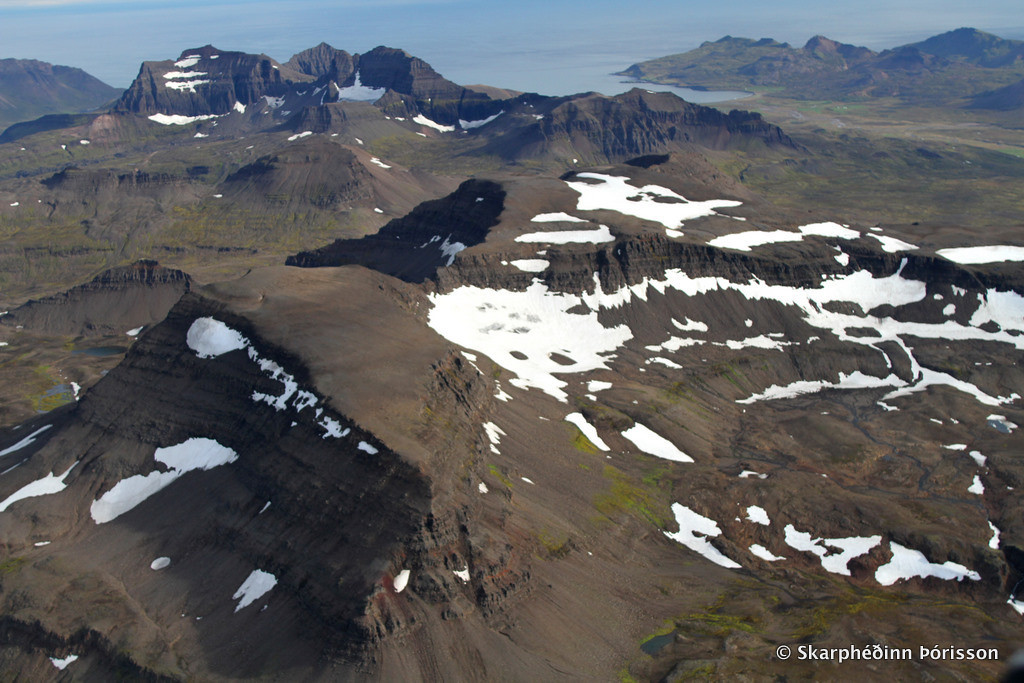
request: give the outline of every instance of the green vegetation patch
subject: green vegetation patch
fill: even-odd
[[[0,573],[7,574],[12,574],[20,570],[28,561],[25,557],[13,557],[0,562]]]
[[[797,640],[827,633],[837,621],[844,617],[865,613],[876,614],[882,612],[901,609],[907,602],[907,596],[900,593],[890,593],[850,587],[846,592],[819,602],[801,621],[800,625],[792,632],[792,639]]]
[[[492,475],[496,477],[503,484],[510,489],[514,487],[514,484],[498,466],[494,464],[490,464],[489,469]]]
[[[667,528],[671,515],[669,507],[644,488],[635,484],[629,477],[612,465],[606,465],[603,474],[611,482],[609,491],[597,494],[594,501],[595,507],[606,517],[624,513],[638,515],[660,529]]]

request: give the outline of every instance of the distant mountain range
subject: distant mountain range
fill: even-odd
[[[800,49],[768,38],[757,40],[727,36],[715,42],[705,42],[697,49],[632,65],[620,74],[653,82],[712,88],[741,88],[770,89],[774,95],[803,99],[844,99],[894,97],[921,104],[937,104],[968,98],[967,104],[979,107],[1004,108],[1020,106],[1019,85],[1024,75],[1024,41],[1009,40],[970,28],[960,28],[922,41],[878,52],[815,35]],[[1006,87],[1012,88],[1009,95],[992,95]]]
[[[95,109],[115,99],[122,91],[102,82],[79,68],[54,65],[35,60],[9,59],[0,59],[0,129],[17,122],[36,118],[47,114],[76,113]]]

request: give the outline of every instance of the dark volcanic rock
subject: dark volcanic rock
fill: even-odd
[[[30,301],[0,318],[0,324],[7,326],[23,326],[29,330],[51,334],[86,336],[124,333],[130,329],[153,324],[162,320],[170,309],[191,286],[191,279],[184,272],[159,266],[155,261],[140,261],[128,266],[118,267],[102,273],[89,282],[62,293],[39,300]]]
[[[483,119],[501,110],[486,94],[470,90],[445,79],[426,63],[402,50],[379,47],[358,57],[358,68],[362,84],[374,87],[383,87],[399,95],[404,107],[393,101],[379,104],[386,113],[412,115],[418,112],[441,125],[454,125],[461,119],[470,121]]]
[[[319,78],[323,78],[340,83],[344,82],[355,72],[358,55],[354,56],[343,50],[337,50],[323,41],[315,47],[308,49],[294,55],[285,65],[297,71]]]
[[[20,480],[67,457],[77,460],[71,495],[51,502],[72,506],[61,513],[83,545],[72,573],[83,578],[101,566],[118,573],[118,566],[149,563],[144,550],[125,548],[119,540],[136,533],[159,544],[159,552],[174,558],[163,588],[150,583],[149,574],[127,571],[120,595],[144,602],[143,610],[119,612],[114,631],[159,613],[169,618],[185,611],[202,633],[205,678],[211,675],[253,677],[270,670],[323,666],[326,657],[358,661],[364,650],[390,628],[375,622],[367,602],[382,578],[393,571],[390,559],[421,525],[428,509],[428,485],[423,475],[350,419],[332,410],[320,395],[308,394],[315,407],[281,410],[253,398],[254,390],[275,397],[287,388],[242,350],[202,359],[185,342],[192,324],[198,317],[213,316],[243,333],[261,357],[286,369],[304,390],[312,388],[308,374],[297,359],[259,338],[249,324],[214,302],[188,293],[162,322],[134,344],[123,362],[93,387],[56,431],[68,429],[40,449]],[[162,471],[153,459],[154,449],[207,438],[238,453],[235,463],[189,474],[111,521],[100,524],[90,518],[90,503],[127,478]],[[255,568],[275,575],[278,585],[260,603],[235,614],[232,593]],[[49,631],[67,637],[78,612],[100,595],[84,589],[71,611],[56,610],[48,616]],[[17,643],[27,649],[49,646],[46,633]],[[328,419],[346,428],[336,436],[322,436]],[[4,601],[5,613],[16,617],[21,611],[16,601]],[[260,606],[270,601],[272,619],[261,618]],[[103,654],[95,644],[79,655]],[[113,671],[99,662],[100,671],[109,679]],[[274,648],[252,648],[273,639]],[[145,669],[155,663],[136,657]],[[101,638],[111,632],[100,625]]]
[[[299,253],[288,258],[287,265],[303,267],[317,267],[356,264],[365,266],[410,282],[421,282],[430,277],[442,266],[451,265],[459,251],[484,241],[489,228],[497,223],[502,210],[505,193],[497,183],[481,180],[468,180],[449,196],[421,204],[405,217],[391,221],[377,233],[357,240],[339,240],[315,251]]]
[[[320,208],[334,207],[341,203],[373,198],[374,194],[370,174],[358,160],[352,151],[325,139],[301,140],[274,154],[262,157],[231,174],[223,183],[223,193],[229,196],[247,195],[253,201],[263,201],[278,204],[310,204]]]
[[[713,149],[741,148],[749,145],[796,146],[779,127],[768,123],[757,113],[735,110],[726,114],[712,108],[689,103],[670,93],[654,93],[640,89],[634,89],[612,98],[593,93],[558,99],[549,112],[529,125],[515,128],[495,137],[484,149],[510,159],[520,159],[546,155],[578,156],[590,163],[623,161],[638,156],[692,148],[697,145]],[[542,106],[551,100],[543,97],[537,104]]]
[[[290,82],[312,80],[296,72],[282,70],[271,58],[261,55],[221,51],[208,45],[201,48],[183,51],[179,59],[159,62],[144,62],[137,77],[116,104],[115,110],[145,115],[160,114],[194,117],[225,114],[231,111],[235,104],[251,105],[264,96],[278,97],[286,93]]]

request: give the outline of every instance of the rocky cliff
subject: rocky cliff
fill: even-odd
[[[263,97],[276,98],[290,91],[290,83],[313,80],[302,74],[288,70],[282,71],[281,66],[267,56],[225,51],[208,46],[183,51],[178,59],[143,63],[137,76],[115,105],[115,111],[139,114],[193,117],[224,115],[232,111],[236,104],[246,106],[258,103]]]
[[[288,258],[287,265],[306,267],[338,266],[351,264],[362,265],[410,282],[420,282],[434,275],[439,268],[450,266],[459,252],[484,241],[490,227],[496,224],[503,207],[504,192],[498,184],[488,181],[472,180],[464,182],[453,194],[420,205],[406,216],[391,221],[375,234],[356,240],[339,240],[315,251],[299,253]]]
[[[154,324],[163,320],[170,309],[191,286],[191,279],[183,271],[162,267],[154,261],[140,261],[130,265],[104,271],[89,282],[60,294],[28,302],[0,318],[0,324],[9,327],[22,327],[34,332],[54,335],[93,336],[120,334],[132,329]]]

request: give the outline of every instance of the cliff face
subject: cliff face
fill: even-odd
[[[323,78],[340,83],[347,81],[354,72],[358,55],[354,56],[345,51],[334,48],[323,42],[316,46],[293,55],[285,65],[296,71],[319,78]]]
[[[57,295],[38,300],[30,301],[0,318],[0,325],[11,327],[21,326],[31,331],[54,335],[93,336],[123,333],[131,329],[157,323],[164,319],[170,309],[191,286],[191,278],[182,271],[166,268],[153,261],[140,261],[131,265],[104,271],[89,282]]]
[[[33,457],[33,469],[76,463],[69,496],[60,501],[65,539],[83,548],[73,574],[112,577],[124,582],[123,596],[148,594],[141,605],[118,604],[117,629],[138,629],[126,638],[136,648],[152,635],[143,615],[184,611],[202,632],[206,675],[254,676],[270,667],[293,666],[303,653],[358,661],[367,647],[391,627],[364,616],[379,576],[399,574],[395,551],[422,524],[429,508],[426,480],[368,432],[330,408],[321,396],[308,393],[285,405],[290,389],[265,368],[286,367],[290,379],[312,389],[297,359],[255,337],[249,325],[214,302],[187,294],[163,322],[140,337],[122,364],[100,381],[65,419],[71,424]],[[200,439],[231,449],[238,459],[208,471],[191,472],[157,497],[128,510],[113,503],[118,513],[108,522],[91,505],[122,482],[166,470],[154,461],[154,449],[184,444]],[[220,618],[210,614],[213,603],[226,601],[255,568],[275,576],[282,607],[272,619],[259,618],[261,603],[236,617],[228,607]],[[253,356],[245,348],[211,359],[202,358],[186,343],[195,320],[213,315],[249,338]],[[44,630],[62,632],[99,594],[85,592],[74,610],[53,610],[41,617]],[[161,576],[163,588],[151,583],[149,563],[158,555],[172,557],[172,566]],[[249,621],[256,627],[243,644],[237,640],[231,619]],[[180,675],[171,655],[143,668]],[[275,648],[251,653],[250,644],[275,631]],[[26,624],[32,612],[7,602],[3,612]],[[172,585],[189,586],[178,600],[167,600]],[[148,540],[128,547],[110,539],[130,537]],[[77,652],[85,658],[102,649],[96,645]],[[257,401],[253,392],[264,392],[269,398]],[[291,528],[301,518],[303,530]]]
[[[456,125],[460,119],[471,121],[482,119],[500,110],[492,98],[485,94],[467,89],[444,78],[427,63],[402,50],[380,46],[364,54],[351,55],[323,43],[318,46],[294,55],[286,65],[317,78],[320,84],[333,84],[339,88],[350,88],[358,83],[363,87],[379,89],[381,98],[376,105],[389,115],[412,118],[421,114],[440,125]]]
[[[185,50],[178,59],[159,62],[144,62],[138,75],[116,104],[115,110],[146,115],[160,114],[193,117],[225,114],[231,112],[235,103],[250,105],[265,97],[279,97],[287,91],[287,85],[279,66],[269,57],[238,52],[225,52],[209,46],[192,50]]]
[[[347,91],[357,85],[377,91],[374,100],[387,96],[378,106],[391,116],[424,116],[442,125],[455,125],[459,119],[479,120],[500,110],[488,95],[466,89],[444,78],[423,61],[401,50],[379,47],[363,55],[354,55],[323,44],[297,54],[285,64],[279,64],[264,55],[220,51],[211,46],[184,51],[177,61],[144,62],[139,74],[117,103],[115,111],[147,115],[198,117],[223,116],[239,109],[267,104],[275,111],[287,102],[286,111],[295,112],[305,107],[322,107],[335,100],[348,98]],[[356,99],[366,98],[361,90]]]
[[[336,266],[354,264],[365,266],[410,282],[421,282],[431,276],[440,268],[451,264],[459,252],[484,240],[490,227],[496,224],[503,207],[504,191],[495,182],[471,180],[464,183],[449,196],[421,204],[406,216],[390,222],[375,234],[358,239],[340,240],[312,252],[303,252],[287,258],[287,265],[306,267]]]

